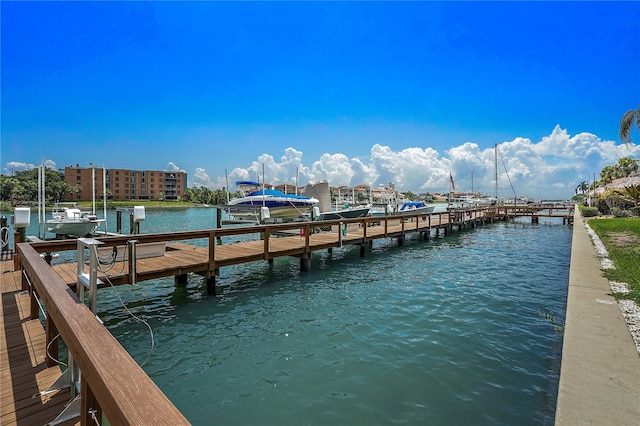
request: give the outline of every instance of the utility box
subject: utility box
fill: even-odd
[[[143,206],[134,206],[133,210],[134,222],[138,223],[144,221],[145,219],[145,207]]]
[[[14,211],[13,221],[13,226],[16,228],[27,228],[30,224],[30,219],[31,213],[29,207],[16,207]]]
[[[270,218],[270,212],[268,207],[261,207],[260,214],[261,219],[262,221],[266,220]]]

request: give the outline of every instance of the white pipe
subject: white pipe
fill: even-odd
[[[228,204],[230,200],[230,195],[228,179],[227,169],[225,167],[225,178],[226,182],[227,196],[226,204]]]
[[[42,239],[41,231],[43,226],[42,201],[42,186],[43,162],[38,169],[38,237]]]
[[[96,192],[95,185],[95,166],[92,165],[92,214],[95,215],[95,190]]]
[[[105,235],[106,235],[108,231],[107,220],[107,200],[106,171],[105,165],[103,163],[103,210],[105,229]]]

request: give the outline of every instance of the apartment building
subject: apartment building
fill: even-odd
[[[187,173],[180,171],[137,170],[117,169],[106,169],[103,173],[103,168],[81,167],[77,165],[64,167],[64,179],[72,186],[80,185],[81,191],[66,194],[66,201],[88,201],[93,199],[95,190],[95,199],[102,200],[104,191],[103,177],[106,173],[106,184],[107,198],[113,200],[142,200],[153,199],[178,200],[182,199],[187,187]]]

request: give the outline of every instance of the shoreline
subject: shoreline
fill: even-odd
[[[617,300],[613,297],[610,281],[602,275],[601,258],[597,255],[595,245],[589,234],[587,225],[577,208],[574,218],[569,280],[561,365],[555,420],[556,425],[594,424],[601,425],[640,425],[640,386],[640,356],[628,324],[624,317]]]

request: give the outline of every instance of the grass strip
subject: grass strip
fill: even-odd
[[[620,293],[613,294],[615,297],[633,300],[640,305],[640,218],[609,218],[603,219],[589,219],[588,224],[601,239],[609,254],[609,258],[613,263],[615,268],[604,270],[604,275],[610,280],[626,283],[630,291],[626,294]]]

